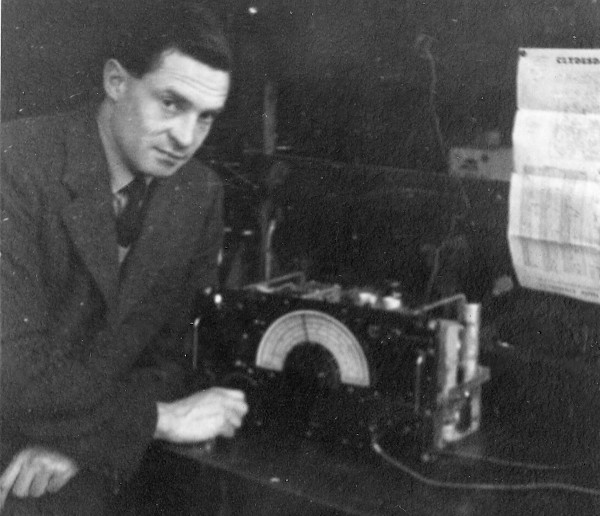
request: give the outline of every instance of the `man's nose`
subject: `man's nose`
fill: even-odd
[[[196,134],[197,125],[195,116],[191,115],[186,116],[182,116],[176,119],[171,127],[170,134],[179,147],[188,147],[192,145]]]

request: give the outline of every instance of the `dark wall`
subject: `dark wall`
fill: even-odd
[[[111,0],[102,1],[62,0],[2,0],[2,119],[6,119],[63,109],[90,97],[92,88],[99,85],[100,77],[102,48],[110,36],[117,20],[123,12],[125,3]]]
[[[600,4],[593,0],[275,0],[240,1],[230,0],[217,3],[227,16],[238,59],[235,88],[229,112],[213,140],[226,141],[232,126],[241,145],[260,147],[262,96],[260,89],[267,77],[279,84],[279,140],[301,154],[352,162],[366,162],[436,170],[444,167],[446,148],[451,145],[473,143],[488,129],[500,130],[504,144],[509,144],[514,108],[516,58],[518,46],[593,47],[599,44]],[[119,24],[133,19],[144,0],[2,0],[2,119],[63,109],[88,98],[99,81],[101,48],[112,37]],[[434,129],[432,107],[439,118],[441,135]],[[255,15],[248,14],[250,4],[258,8]]]
[[[101,74],[106,49],[115,36],[134,22],[142,9],[161,0],[2,0],[2,119],[6,119],[64,110],[100,94]]]
[[[599,42],[600,5],[593,0],[319,0],[312,1],[282,0],[278,2],[266,2],[250,24],[266,28],[260,32],[267,50],[263,56],[276,62],[273,73],[280,80],[279,133],[282,142],[295,148],[299,154],[331,158],[342,161],[386,164],[414,168],[438,168],[444,164],[448,146],[477,143],[488,130],[500,131],[503,144],[509,145],[515,106],[517,51],[519,47],[596,47]],[[432,105],[439,120],[441,136],[435,132]]]
[[[450,145],[476,143],[483,132],[496,128],[508,145],[515,108],[515,77],[518,47],[597,47],[600,42],[600,2],[588,0],[256,0],[257,14],[251,16],[242,0],[218,1],[227,19],[238,61],[229,112],[214,132],[212,141],[234,149],[260,146],[263,82],[272,79],[279,85],[279,138],[300,154],[355,164],[342,167],[351,185],[353,203],[358,198],[353,192],[366,193],[358,163],[388,164],[406,168],[443,170],[445,149]],[[104,46],[123,23],[130,22],[149,0],[2,0],[2,120],[66,109],[97,95]],[[357,214],[352,203],[331,204],[332,180],[340,188],[346,184],[339,174],[321,173],[312,161],[307,167],[317,183],[327,186],[310,194],[335,207],[329,220],[335,233],[319,232],[332,238],[314,252],[322,273],[337,275],[366,271],[369,259],[388,268],[375,271],[386,279],[395,271],[414,270],[397,261],[404,257],[393,250],[396,240],[386,236],[395,231],[372,232],[369,218],[365,233],[383,237],[358,249],[353,240],[354,226],[348,228],[348,213]],[[472,258],[469,279],[473,298],[484,297],[495,277],[509,269],[505,240],[506,198],[482,182],[471,198],[474,214],[464,234],[481,244],[471,246],[482,254]],[[413,186],[405,186],[397,192],[365,201],[369,208],[401,206],[403,192],[413,195]],[[586,330],[582,353],[600,356],[598,331]],[[589,322],[562,325],[566,328],[595,328],[596,310],[590,310]],[[554,313],[547,305],[543,305],[540,327],[547,326],[545,316]],[[567,312],[581,315],[580,303],[571,303]],[[439,119],[441,135],[434,130],[432,106]],[[447,227],[451,213],[441,217],[440,231]],[[406,255],[415,260],[418,241]],[[380,223],[393,224],[385,210]],[[509,317],[506,326],[516,331],[513,318]],[[432,175],[421,178],[435,187]],[[306,241],[314,246],[316,241],[309,232]],[[288,241],[298,241],[297,231]],[[481,210],[472,201],[482,200]],[[493,211],[488,208],[500,198]]]

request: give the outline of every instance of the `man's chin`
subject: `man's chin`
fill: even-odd
[[[167,164],[165,163],[155,164],[154,166],[146,168],[145,174],[152,177],[161,178],[165,178],[173,176],[183,165],[185,163],[181,162],[181,163],[172,164],[172,163]]]

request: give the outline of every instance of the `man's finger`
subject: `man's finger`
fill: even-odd
[[[0,510],[2,509],[9,493],[13,486],[20,471],[23,462],[25,458],[23,454],[21,453],[15,456],[9,465],[0,477]]]
[[[246,396],[244,391],[239,389],[226,389],[227,394],[231,397],[236,399],[243,400],[244,400]]]
[[[41,472],[42,470],[37,463],[32,463],[27,460],[27,463],[22,465],[13,486],[12,491],[15,496],[22,498],[29,496],[29,492],[31,484],[35,476]]]
[[[232,411],[228,413],[227,418],[228,422],[235,428],[239,428],[242,424],[242,416],[239,414],[233,411]]]
[[[240,399],[233,397],[225,396],[227,397],[222,398],[221,402],[223,406],[229,409],[234,410],[242,415],[248,412],[248,407],[247,403],[244,399]]]
[[[69,482],[76,474],[76,470],[66,472],[58,473],[54,473],[50,478],[46,489],[48,493],[53,493],[57,492]]]
[[[22,465],[25,459],[25,456],[22,452],[15,456],[9,465],[0,477],[0,490],[10,490],[12,487],[18,475]]]
[[[0,488],[0,514],[2,511],[8,494],[8,490]]]
[[[229,398],[237,400],[245,400],[245,392],[241,390],[221,387],[213,387],[214,391],[218,392]]]
[[[35,497],[39,497],[46,494],[49,481],[52,475],[51,471],[44,469],[42,469],[35,474],[30,484],[29,491],[29,496]]]
[[[2,486],[0,486],[0,514],[4,506],[8,493],[10,489]]]
[[[231,438],[234,437],[235,433],[235,429],[229,424],[226,424],[221,430],[220,435],[227,438]]]

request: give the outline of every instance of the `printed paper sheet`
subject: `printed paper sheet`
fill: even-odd
[[[511,180],[509,227],[508,237],[514,266],[520,283],[526,287],[560,294],[600,304],[600,50],[521,49],[517,78],[518,108],[513,129],[514,171]]]

